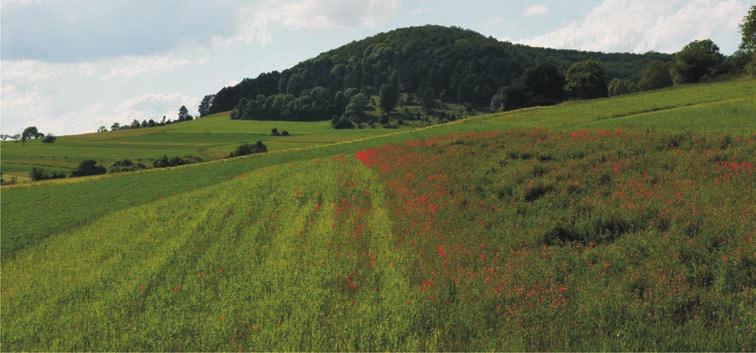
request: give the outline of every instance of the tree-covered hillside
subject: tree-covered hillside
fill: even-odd
[[[421,97],[430,95],[442,101],[487,107],[491,99],[501,88],[511,85],[527,68],[543,62],[553,63],[564,72],[572,63],[590,59],[602,63],[606,69],[607,82],[615,78],[637,80],[645,63],[654,60],[670,60],[671,56],[659,53],[636,54],[622,53],[608,54],[604,53],[536,48],[504,42],[459,27],[427,26],[402,28],[353,42],[310,59],[282,72],[264,73],[253,79],[247,78],[235,86],[222,88],[214,97],[209,113],[232,110],[243,97],[257,103],[262,111],[274,111],[285,120],[323,120],[333,118],[327,114],[344,108],[349,102],[329,100],[332,105],[341,104],[324,110],[317,106],[323,102],[316,97],[310,97],[310,89],[321,87],[328,91],[318,89],[317,96],[322,96],[326,91],[333,98],[351,87],[368,94],[377,94],[383,84],[393,84],[402,92]],[[317,113],[298,111],[285,112],[283,106],[299,98],[304,111],[316,107]]]

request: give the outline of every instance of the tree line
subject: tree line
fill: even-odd
[[[153,127],[169,125],[175,123],[194,120],[194,117],[188,111],[187,107],[183,105],[179,108],[176,120],[167,119],[164,115],[160,121],[156,121],[153,119],[145,119],[141,122],[135,118],[130,124],[121,124],[118,122],[113,123],[110,128],[110,131],[114,131],[128,129],[148,128]],[[108,128],[105,126],[101,126],[97,131],[98,133],[103,132],[107,132]]]
[[[384,114],[392,112],[402,96],[431,108],[435,101],[500,110],[557,103],[567,99],[590,99],[710,80],[718,76],[748,72],[753,64],[753,7],[740,26],[744,41],[739,51],[730,56],[723,55],[711,40],[693,41],[675,54],[650,53],[642,54],[616,53],[612,54],[530,47],[501,41],[456,27],[427,26],[398,29],[354,42],[322,54],[281,72],[276,71],[260,74],[256,79],[248,78],[233,86],[223,88],[215,94],[206,96],[201,105],[206,114],[232,110],[231,119],[280,120],[332,120],[334,127],[354,125],[365,110],[380,107]],[[381,95],[380,104],[371,104],[372,96]]]

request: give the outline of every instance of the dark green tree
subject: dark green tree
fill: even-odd
[[[41,134],[35,126],[31,126],[24,129],[21,135],[21,140],[23,145],[27,140],[32,139],[36,139],[44,136],[45,135]]]
[[[58,138],[54,135],[50,133],[46,135],[42,140],[43,143],[54,143],[56,140]]]
[[[719,47],[707,38],[706,40],[694,41],[685,46],[681,51],[675,54],[674,73],[675,82],[682,83],[692,83],[699,82],[703,79],[717,75],[723,69],[724,57],[719,51]]]
[[[435,90],[430,86],[424,88],[420,97],[420,101],[421,105],[426,112],[430,112],[434,109],[436,95]]]
[[[623,79],[615,78],[609,82],[608,90],[609,96],[617,96],[635,92],[637,89],[636,85],[631,81]]]
[[[673,82],[670,72],[670,64],[660,61],[652,61],[644,66],[641,74],[641,78],[639,82],[639,88],[642,90],[650,90],[663,88],[672,86]]]
[[[189,113],[187,108],[183,105],[179,108],[178,117],[177,121],[184,121],[193,120],[193,118]]]
[[[369,101],[366,95],[362,93],[358,93],[351,97],[349,103],[346,107],[344,115],[354,122],[360,122],[365,117],[365,113],[368,109],[369,105]]]
[[[383,112],[390,112],[394,110],[399,100],[400,95],[398,89],[395,85],[391,84],[383,84],[380,88],[380,106]]]
[[[756,5],[752,5],[749,10],[748,14],[744,18],[740,25],[741,35],[741,43],[739,49],[750,52],[756,50]]]
[[[213,99],[215,96],[214,94],[210,94],[205,96],[204,96],[198,107],[198,111],[201,118],[202,117],[208,115],[210,112],[210,108],[212,104]]]
[[[106,168],[100,165],[98,165],[96,161],[92,160],[86,160],[81,162],[77,168],[70,175],[74,177],[83,176],[103,174],[107,172]]]
[[[551,63],[541,63],[526,69],[522,77],[522,83],[533,95],[537,97],[555,100],[562,100],[565,95],[564,87],[565,85],[565,79],[557,66]]]
[[[503,102],[502,101],[503,110],[511,110],[520,108],[525,107],[530,103],[532,97],[530,91],[522,83],[516,82],[515,84],[502,90]]]
[[[606,72],[604,66],[599,62],[592,60],[586,60],[571,65],[566,74],[566,84],[565,89],[572,98],[583,99],[606,97],[608,93],[606,81]]]

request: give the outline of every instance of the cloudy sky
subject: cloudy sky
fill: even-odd
[[[229,0],[200,1],[190,0],[0,0],[0,132],[15,134],[30,124],[57,135],[95,131],[97,126],[167,115],[174,118],[178,106],[185,105],[194,111],[202,96],[261,72],[284,69],[321,52],[369,35],[399,27],[428,24],[456,25],[509,41],[547,47],[608,51],[644,52],[649,51],[674,52],[693,39],[711,38],[729,55],[739,43],[738,24],[755,0],[582,0],[578,1],[424,0],[272,0],[245,1]]]

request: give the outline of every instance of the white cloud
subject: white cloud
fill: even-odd
[[[549,7],[548,7],[544,5],[540,4],[538,5],[534,5],[529,7],[524,10],[523,15],[526,16],[543,16],[548,14],[549,12]]]
[[[429,9],[424,7],[418,7],[414,9],[410,12],[414,15],[423,15],[428,13],[429,11]]]
[[[168,94],[146,94],[129,98],[116,105],[110,119],[122,123],[126,123],[130,122],[134,119],[142,120],[151,118],[156,119],[165,115],[168,118],[175,119],[180,106],[185,105],[189,110],[191,114],[196,114],[196,105],[200,98],[183,95],[179,93],[172,93]]]
[[[145,72],[154,71],[163,71],[168,70],[191,63],[193,61],[186,58],[177,53],[171,53],[163,55],[144,57],[131,57],[114,60],[115,62],[109,65],[111,68],[100,77],[104,80],[119,79],[130,79]]]
[[[400,6],[399,0],[296,0],[292,1],[268,1],[262,4],[244,7],[239,10],[237,18],[237,30],[235,34],[229,37],[215,37],[212,42],[216,45],[226,45],[238,42],[267,44],[273,39],[270,33],[272,25],[281,25],[287,28],[311,30],[322,29],[365,27],[373,27],[385,21],[393,15]]]
[[[586,50],[646,52],[650,50],[668,52],[678,51],[685,43],[696,39],[711,38],[718,43],[725,43],[729,48],[733,39],[719,35],[730,33],[737,28],[738,23],[749,7],[744,1],[734,0],[693,0],[689,1],[675,0],[660,1],[656,0],[604,0],[601,4],[590,11],[583,20],[570,23],[554,31],[536,37],[523,40],[523,43],[536,46],[559,48],[573,48]]]

